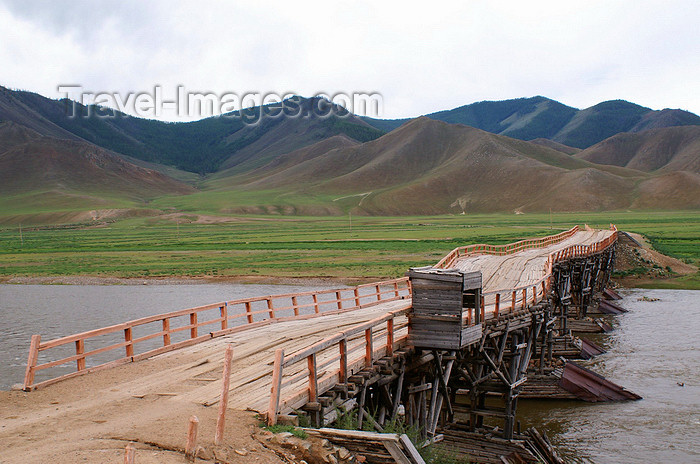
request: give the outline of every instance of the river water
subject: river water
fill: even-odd
[[[592,404],[558,401],[521,401],[518,406],[518,418],[524,428],[533,425],[546,433],[568,462],[604,464],[651,463],[700,463],[700,291],[642,290],[624,290],[621,305],[631,312],[610,319],[615,329],[611,334],[590,337],[609,351],[585,364],[611,380],[644,397],[642,401]],[[222,284],[197,285],[98,286],[80,285],[0,285],[0,313],[3,323],[0,327],[0,389],[8,389],[11,385],[22,381],[30,336],[39,332],[44,340],[105,326],[145,316],[231,299],[321,289],[301,286]],[[659,300],[646,302],[643,297]]]

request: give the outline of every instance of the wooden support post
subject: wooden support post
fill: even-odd
[[[381,292],[380,285],[375,285],[376,292],[377,296],[377,301],[381,301],[382,297],[381,296]]]
[[[317,372],[316,357],[315,352],[307,357],[307,363],[309,379],[309,402],[318,402],[318,383]]]
[[[371,327],[365,330],[365,367],[371,367],[373,360],[373,342],[372,329]]]
[[[275,353],[275,358],[273,367],[270,400],[267,415],[267,423],[269,426],[276,425],[281,391],[281,385],[284,356],[284,349],[277,349]]]
[[[197,337],[198,335],[198,315],[196,312],[192,312],[191,314],[190,312],[190,326],[191,324],[190,333],[190,337],[193,339]]]
[[[480,320],[479,322],[483,323],[485,320],[485,299],[483,295],[480,298]]]
[[[297,298],[296,296],[292,296],[292,301],[294,317],[299,315],[299,309],[298,305]]]
[[[231,365],[233,353],[233,348],[231,344],[228,344],[225,353],[222,377],[222,388],[219,406],[214,443],[216,445],[220,445],[223,438],[225,423],[225,416],[228,403],[229,391],[230,383]]]
[[[83,355],[84,353],[84,339],[80,339],[75,341],[76,351],[76,355]],[[84,355],[83,357],[79,357],[76,361],[77,365],[77,370],[80,371],[84,370],[86,365],[85,359]]]
[[[336,297],[337,309],[342,309],[342,302],[341,293],[340,291],[336,291],[335,293]]]
[[[271,298],[267,298],[266,300],[267,302],[267,306],[268,310],[269,318],[274,319],[275,317],[275,312],[273,308],[273,303]]]
[[[132,333],[132,329],[133,328],[129,327],[125,329],[124,330],[124,337],[126,345],[125,344],[126,357],[131,357],[134,355],[133,340]]]
[[[163,345],[166,346],[170,345],[171,343],[170,327],[170,323],[168,318],[164,318],[162,321],[163,341]]]
[[[220,306],[221,326],[221,330],[226,330],[228,327],[228,312],[227,308],[228,304],[227,302],[224,302],[222,306]]]
[[[189,420],[187,439],[185,450],[185,455],[188,460],[194,461],[196,456],[197,438],[198,429],[199,421],[197,417],[193,415]]]
[[[512,292],[511,305],[511,312],[513,312],[515,311],[516,299],[516,292],[514,291]]]
[[[41,335],[37,334],[31,336],[30,346],[25,374],[23,389],[28,392],[30,388],[34,381],[35,369],[38,359],[40,343],[41,343]]]
[[[359,291],[357,287],[355,287],[354,290],[355,306],[357,307],[361,306],[360,305]]]
[[[340,360],[339,375],[339,383],[347,383],[347,371],[348,367],[347,354],[347,339],[343,339],[339,341]]]
[[[387,337],[386,352],[386,356],[393,357],[394,333],[394,319],[393,317],[387,320]]]
[[[395,297],[397,297],[397,299],[400,295],[399,293],[398,282],[395,281],[394,284],[394,289]]]
[[[497,318],[498,318],[499,314],[500,304],[500,295],[498,292],[495,296],[495,306],[494,317]]]
[[[313,294],[312,297],[313,295],[314,310],[317,315],[320,311],[319,305],[318,302],[318,298],[317,294]]]
[[[251,304],[249,301],[245,302],[245,309],[247,317],[247,321],[249,324],[253,323],[253,318]]]
[[[522,290],[522,308],[523,310],[526,309],[527,303],[527,290],[526,288]]]
[[[135,449],[132,443],[129,443],[125,448],[124,460],[124,464],[135,464]]]
[[[536,304],[537,288],[536,286],[533,286],[532,291],[533,292],[532,299],[532,303],[533,305]]]

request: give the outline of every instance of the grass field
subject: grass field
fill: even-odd
[[[78,225],[23,228],[21,239],[18,227],[0,229],[0,277],[23,276],[65,276],[70,275],[132,277],[211,276],[228,277],[257,276],[274,278],[283,277],[318,277],[370,279],[401,276],[411,266],[433,264],[454,247],[472,243],[506,243],[523,238],[546,235],[587,223],[594,227],[607,227],[613,221],[619,229],[644,234],[658,251],[696,264],[700,262],[700,212],[607,212],[601,213],[522,215],[475,215],[420,217],[328,217],[254,216],[230,217],[227,222],[204,224],[189,222],[197,218],[197,214],[166,219],[161,217],[126,219],[100,226]],[[662,282],[659,286],[682,288],[700,288],[700,276],[693,275]]]

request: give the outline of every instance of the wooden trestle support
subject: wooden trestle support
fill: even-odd
[[[337,385],[304,408],[315,426],[329,424],[345,413],[356,414],[358,430],[368,425],[381,432],[387,424],[401,416],[408,425],[417,429],[427,441],[438,435],[439,425],[456,424],[475,432],[487,427],[509,440],[519,433],[515,418],[519,393],[527,380],[528,373],[535,375],[551,369],[558,356],[553,347],[558,343],[566,345],[567,319],[585,317],[589,306],[595,304],[608,282],[613,267],[614,245],[598,253],[555,263],[553,267],[547,297],[532,305],[484,318],[477,310],[474,315],[481,328],[480,336],[464,338],[465,330],[458,349],[446,349],[444,332],[436,337],[436,347],[428,347],[424,339],[419,343],[409,335],[409,344],[377,360],[371,365],[349,376],[346,382]],[[420,312],[416,295],[422,296],[426,286],[413,280],[415,319]],[[445,287],[440,287],[438,298],[447,299]],[[434,316],[430,323],[445,319]],[[468,288],[463,290],[467,302]]]

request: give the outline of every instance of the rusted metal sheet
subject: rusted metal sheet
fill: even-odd
[[[581,354],[585,359],[589,359],[595,356],[602,354],[607,351],[601,347],[593,342],[584,338],[581,338]]]
[[[625,309],[616,304],[606,300],[601,300],[598,307],[598,311],[604,314],[611,314],[615,315],[625,313],[629,311]]]
[[[565,366],[559,384],[563,389],[565,389],[584,401],[593,402],[636,400],[642,399],[642,397],[606,379],[602,376],[573,362],[568,362]]]
[[[622,298],[618,293],[611,289],[605,289],[602,294],[605,299],[608,300],[621,300]]]

